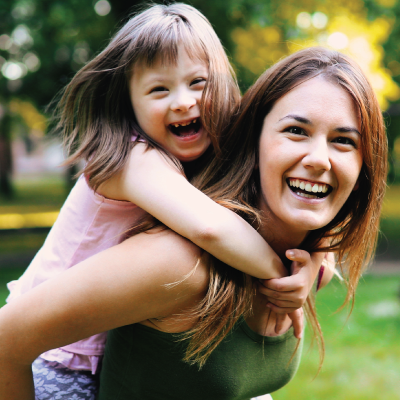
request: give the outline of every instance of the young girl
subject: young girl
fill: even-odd
[[[190,185],[183,171],[194,173],[215,153],[218,157],[218,134],[227,123],[240,98],[239,91],[226,55],[214,31],[203,15],[189,5],[175,4],[168,6],[153,6],[129,20],[102,52],[77,73],[65,90],[58,107],[60,118],[58,128],[64,132],[67,148],[71,155],[67,163],[86,162],[83,173],[72,190],[43,246],[21,278],[9,284],[11,301],[41,283],[95,254],[120,242],[126,232],[148,212],[161,222],[229,265],[260,279],[278,278],[286,274],[280,259],[264,240],[249,224]],[[37,375],[52,363],[71,370],[97,372],[104,349],[106,332],[70,345],[44,353],[33,366]],[[79,379],[81,391],[93,389],[93,380],[88,372],[83,372],[69,379]],[[317,273],[322,258],[318,256],[316,261],[304,269],[310,283],[308,291]],[[44,380],[36,380],[37,394],[45,395]]]

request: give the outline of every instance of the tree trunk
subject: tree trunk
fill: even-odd
[[[79,169],[76,165],[71,165],[67,167],[65,176],[66,178],[66,186],[67,192],[68,194],[74,185],[77,179],[76,178],[76,174],[78,173]]]
[[[0,115],[0,196],[3,196],[7,198],[12,198],[13,194],[12,177],[12,163],[11,140],[11,117],[5,107],[0,105],[3,111]]]

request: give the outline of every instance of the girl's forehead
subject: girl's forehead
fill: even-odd
[[[176,50],[177,51],[172,52],[166,51],[164,48],[162,52],[162,50],[151,59],[144,57],[137,59],[132,65],[130,69],[131,73],[135,73],[135,71],[142,70],[166,68],[165,69],[176,67],[183,61],[186,61],[186,63],[208,68],[209,64],[208,59],[205,54],[197,53],[193,51],[187,51],[186,47],[180,44]]]

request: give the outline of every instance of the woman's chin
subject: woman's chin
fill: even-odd
[[[294,232],[306,232],[319,229],[325,226],[329,223],[331,219],[324,216],[317,215],[311,212],[301,212],[286,219],[287,224],[289,225]]]

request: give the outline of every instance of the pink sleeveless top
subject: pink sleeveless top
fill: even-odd
[[[94,192],[89,186],[85,178],[81,176],[73,188],[61,210],[58,218],[51,230],[44,244],[19,280],[11,282],[7,285],[10,291],[7,301],[11,301],[34,287],[95,254],[100,252],[117,244],[122,240],[123,234],[146,212],[130,202],[108,199]],[[105,332],[64,347],[43,353],[41,357],[49,361],[56,361],[71,369],[90,370],[94,373],[103,354],[107,333]]]

